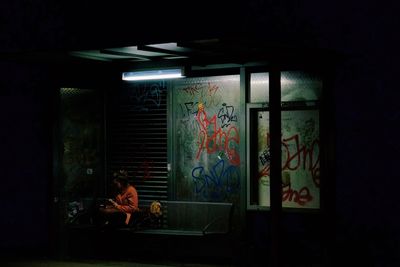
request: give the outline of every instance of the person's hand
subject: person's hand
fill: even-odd
[[[109,203],[110,201],[114,207],[119,204],[112,199],[108,199]]]

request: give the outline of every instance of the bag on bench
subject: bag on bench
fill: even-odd
[[[148,206],[150,207],[145,207],[134,213],[130,221],[130,227],[139,228],[157,228],[161,227],[162,217],[163,213],[162,212],[162,207],[160,202],[158,201],[154,201]]]

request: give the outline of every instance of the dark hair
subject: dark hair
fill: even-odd
[[[129,181],[127,177],[119,176],[118,176],[114,178],[114,180],[120,183],[123,187],[127,187],[129,185]]]

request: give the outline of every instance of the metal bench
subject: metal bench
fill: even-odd
[[[160,201],[163,215],[153,221],[148,211],[151,201],[140,201],[141,211],[133,216],[137,218],[132,224],[127,226],[106,228],[99,230],[99,228],[90,224],[85,224],[83,220],[78,220],[68,228],[68,255],[72,257],[86,257],[90,254],[94,257],[103,257],[118,258],[122,256],[146,259],[155,255],[160,259],[177,259],[182,260],[199,258],[201,260],[220,261],[218,260],[228,261],[232,258],[234,246],[233,219],[234,207],[233,203],[178,201]],[[202,250],[205,246],[208,250]],[[203,251],[199,255],[197,251]]]
[[[132,227],[124,227],[117,230],[128,231],[138,234],[176,235],[204,236],[209,235],[220,235],[229,234],[232,230],[233,203],[207,202],[177,201],[160,201],[162,210],[162,215],[159,220],[159,224],[147,226],[144,224],[138,223]]]

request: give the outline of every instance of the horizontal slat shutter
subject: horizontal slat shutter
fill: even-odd
[[[143,204],[155,200],[163,200],[167,199],[167,191],[168,187],[167,178],[167,95],[165,83],[161,81],[156,82],[124,83],[121,87],[118,92],[110,92],[108,103],[107,138],[108,142],[107,165],[107,174],[109,181],[113,178],[113,173],[123,169],[127,170],[129,179],[136,188],[139,195],[139,202]]]

